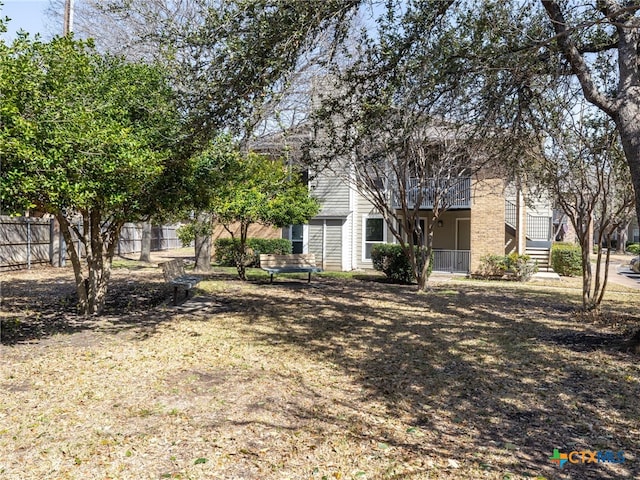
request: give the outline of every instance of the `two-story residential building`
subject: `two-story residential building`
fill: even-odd
[[[502,255],[514,252],[531,254],[543,270],[547,268],[553,228],[551,202],[546,198],[526,198],[521,190],[490,169],[481,170],[455,181],[455,199],[440,216],[433,235],[434,259],[434,271],[468,273],[477,271],[483,256],[491,254]],[[348,164],[308,172],[308,187],[321,204],[321,211],[305,225],[296,225],[283,229],[282,236],[293,241],[293,253],[314,253],[319,266],[326,270],[347,271],[372,268],[371,249],[377,243],[397,243],[381,214],[349,178]],[[429,194],[424,194],[420,207],[420,215],[425,221],[433,213]],[[274,154],[281,140],[272,138],[269,142],[263,142],[256,150]],[[296,149],[288,147],[288,155],[296,156]],[[297,140],[290,137],[289,141],[296,145]]]
[[[526,202],[522,193],[506,184],[505,179],[478,174],[460,180],[457,188],[463,188],[463,193],[457,195],[457,201],[441,215],[434,231],[434,271],[469,273],[477,270],[482,257],[489,254],[503,255],[514,252],[527,253],[537,260],[543,269],[547,267],[552,228],[552,212],[550,203],[542,199]],[[325,269],[343,271],[372,268],[371,249],[376,243],[397,243],[380,213],[367,199],[342,177],[327,171],[317,175],[308,186],[322,205],[321,212],[306,225],[297,225],[283,230],[283,237],[293,240],[294,252],[315,254],[319,264]],[[432,206],[426,197],[420,208],[425,221],[431,214]]]

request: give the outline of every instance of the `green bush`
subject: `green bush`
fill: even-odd
[[[195,240],[196,236],[200,235],[204,236],[211,233],[211,225],[206,223],[191,222],[186,224],[182,225],[177,229],[176,234],[178,238],[181,242],[183,247],[188,247]]]
[[[554,271],[560,275],[567,276],[577,276],[582,274],[582,266],[581,249],[579,245],[571,243],[553,243],[551,250],[551,265]]]
[[[640,243],[631,243],[627,245],[626,250],[630,253],[636,255],[640,255]]]
[[[477,275],[484,278],[501,277],[508,273],[512,273],[514,277],[517,281],[528,281],[534,273],[538,271],[537,265],[530,260],[530,256],[523,254],[513,253],[506,256],[491,254],[481,257],[480,264]]]
[[[508,268],[507,257],[505,256],[489,254],[480,258],[480,265],[477,274],[482,277],[488,278],[493,277],[500,277],[504,275]]]
[[[522,281],[522,282],[530,280],[533,275],[538,271],[538,267],[536,263],[532,262],[529,255],[513,253],[506,257],[507,261],[507,270],[513,273],[517,281]]]
[[[292,244],[290,240],[286,239],[247,238],[247,253],[251,255],[246,263],[248,267],[259,267],[259,254],[290,254],[292,251]],[[235,266],[235,254],[240,243],[238,239],[224,238],[219,238],[214,242],[215,252],[215,259],[218,264],[225,266]]]
[[[382,271],[391,281],[408,284],[412,283],[415,278],[414,272],[409,259],[405,254],[400,244],[377,244],[372,247],[371,255],[373,265],[375,270]],[[433,252],[432,254],[427,273],[427,278],[431,275],[433,263]],[[414,247],[416,252],[416,256],[419,256],[424,247]]]

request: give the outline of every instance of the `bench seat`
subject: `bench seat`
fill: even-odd
[[[176,259],[162,263],[162,266],[165,282],[173,286],[173,305],[177,305],[177,296],[178,288],[183,288],[185,291],[185,298],[189,297],[189,291],[195,288],[201,280],[195,276],[186,275],[185,273],[182,259]]]
[[[314,254],[290,254],[286,255],[264,254],[260,254],[260,268],[266,271],[270,274],[270,283],[273,283],[273,275],[284,273],[308,273],[308,282],[310,282],[312,273],[319,273],[323,271],[322,268],[316,266]]]

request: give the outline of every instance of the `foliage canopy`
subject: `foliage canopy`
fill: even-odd
[[[180,118],[171,89],[162,70],[152,66],[127,62],[120,58],[96,53],[90,42],[76,41],[70,37],[57,37],[47,44],[22,35],[11,46],[0,42],[0,122],[3,126],[0,136],[3,161],[0,185],[0,198],[5,208],[15,211],[28,208],[53,215],[58,219],[74,269],[80,308],[87,313],[95,313],[101,309],[106,291],[111,262],[122,226],[126,221],[139,220],[161,206],[171,205],[173,199],[166,189],[168,172],[177,173],[182,165],[174,156],[174,147],[180,131]]]

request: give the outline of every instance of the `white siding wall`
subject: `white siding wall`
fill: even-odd
[[[527,199],[527,213],[534,216],[545,216],[552,217],[553,213],[552,204],[551,198],[549,194],[542,194],[542,195]]]
[[[313,253],[316,257],[316,261],[320,267],[326,270],[340,271],[346,269],[343,265],[343,230],[345,223],[345,219],[315,219],[310,221],[308,229],[309,233],[309,253]]]
[[[310,220],[308,229],[309,235],[308,240],[309,252],[315,255],[317,265],[322,268],[325,268],[323,256],[323,226],[324,222],[321,220]]]
[[[341,179],[330,175],[327,171],[327,174],[321,174],[316,178],[310,182],[311,186],[311,195],[320,201],[321,205],[321,210],[320,215],[339,212],[341,213],[349,211],[350,190],[348,185],[344,183]]]
[[[337,219],[327,219],[325,222],[325,263],[324,268],[327,270],[342,271],[342,228],[344,221]]]
[[[354,219],[355,237],[356,238],[355,245],[354,258],[357,268],[368,269],[374,268],[370,260],[364,260],[363,255],[365,228],[364,219],[368,216],[378,216],[379,212],[370,202],[360,195],[356,195],[357,201]],[[389,237],[387,234],[387,239],[389,242]]]

